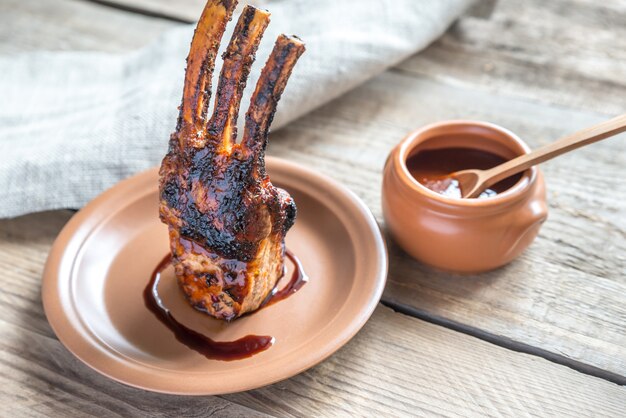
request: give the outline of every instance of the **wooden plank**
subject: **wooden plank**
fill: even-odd
[[[309,416],[511,416],[615,416],[623,413],[626,403],[626,389],[599,379],[583,375],[540,358],[513,352],[467,336],[379,307],[374,315],[355,339],[324,363],[287,381],[254,391],[226,396],[227,399],[251,405],[263,412],[280,415]]]
[[[464,17],[440,39],[423,52],[414,56],[399,66],[404,71],[430,77],[443,82],[556,104],[584,109],[609,115],[624,112],[623,98],[626,93],[626,3],[622,1],[556,0],[547,2],[540,0],[523,1],[499,0],[488,20]]]
[[[52,2],[33,0],[3,0],[0,4],[0,53],[12,54],[30,50],[93,50],[111,52],[121,52],[138,48],[148,43],[165,30],[181,24],[165,20],[152,18],[138,14],[124,13],[112,8],[78,0],[60,0]]]
[[[48,249],[57,232],[69,217],[67,210],[33,215],[0,222],[0,267],[4,273],[0,278],[0,334],[0,416],[188,416],[258,416],[264,413],[283,416],[374,415],[392,416],[423,415],[465,416],[472,415],[515,416],[525,415],[540,416],[588,415],[615,416],[626,409],[626,388],[572,370],[537,357],[518,353],[379,307],[373,317],[355,339],[325,362],[293,378],[258,390],[219,397],[186,397],[155,394],[127,387],[101,376],[77,360],[59,343],[46,321],[40,300],[40,278]]]

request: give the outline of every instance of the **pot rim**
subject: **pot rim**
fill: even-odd
[[[431,190],[417,181],[410,173],[406,165],[407,158],[420,142],[433,138],[423,136],[429,132],[444,127],[454,127],[460,134],[464,131],[470,131],[466,128],[478,127],[496,132],[503,138],[521,148],[524,154],[530,153],[531,149],[525,142],[510,130],[489,122],[473,120],[447,120],[426,125],[411,132],[399,143],[399,151],[396,155],[397,166],[402,182],[413,190],[429,199],[448,206],[482,208],[491,208],[512,203],[528,195],[531,191],[532,186],[536,183],[538,170],[536,166],[530,168],[526,171],[529,175],[521,177],[517,183],[505,191],[493,197],[466,199],[446,196]],[[518,154],[519,149],[510,149]]]

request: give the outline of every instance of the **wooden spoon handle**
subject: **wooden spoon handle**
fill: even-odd
[[[589,144],[593,143],[620,133],[626,131],[626,114],[592,126],[576,132],[535,150],[528,154],[522,155],[486,171],[483,176],[486,188],[510,176],[523,171],[535,165],[551,159],[565,153]]]

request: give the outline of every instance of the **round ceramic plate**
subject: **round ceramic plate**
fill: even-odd
[[[185,346],[145,306],[142,293],[154,269],[169,250],[167,230],[158,217],[158,171],[153,169],[121,182],[92,201],[69,221],[53,245],[44,271],[42,297],[48,320],[62,343],[83,362],[106,376],[135,387],[166,393],[202,395],[227,393],[252,389],[290,377],[324,360],[348,341],[367,322],[381,296],[387,274],[387,256],[382,236],[375,220],[365,205],[349,190],[326,177],[283,160],[267,158],[267,168],[273,183],[287,190],[297,202],[298,216],[286,239],[287,247],[299,257],[310,281],[291,297],[230,323],[219,321],[193,309],[186,301],[178,287],[171,267],[165,270],[159,285],[159,294],[176,319],[191,328],[217,341],[232,341],[247,335],[268,335],[276,338],[272,347],[249,358],[231,361],[210,360]]]

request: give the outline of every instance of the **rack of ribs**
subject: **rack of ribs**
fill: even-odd
[[[237,118],[242,94],[262,35],[269,22],[269,13],[250,6],[244,8],[224,55],[212,116],[207,115],[211,93],[211,82],[216,56],[223,33],[236,5],[236,0],[209,0],[197,25],[188,55],[182,102],[175,132],[171,136],[168,150],[160,169],[160,218],[168,226],[172,260],[178,282],[192,306],[216,318],[229,321],[258,308],[268,296],[284,272],[285,236],[295,221],[296,209],[294,201],[286,191],[273,186],[266,172],[264,158],[269,128],[279,100],[296,61],[304,51],[304,44],[295,36],[279,36],[254,90],[246,116],[242,140],[237,143]]]

